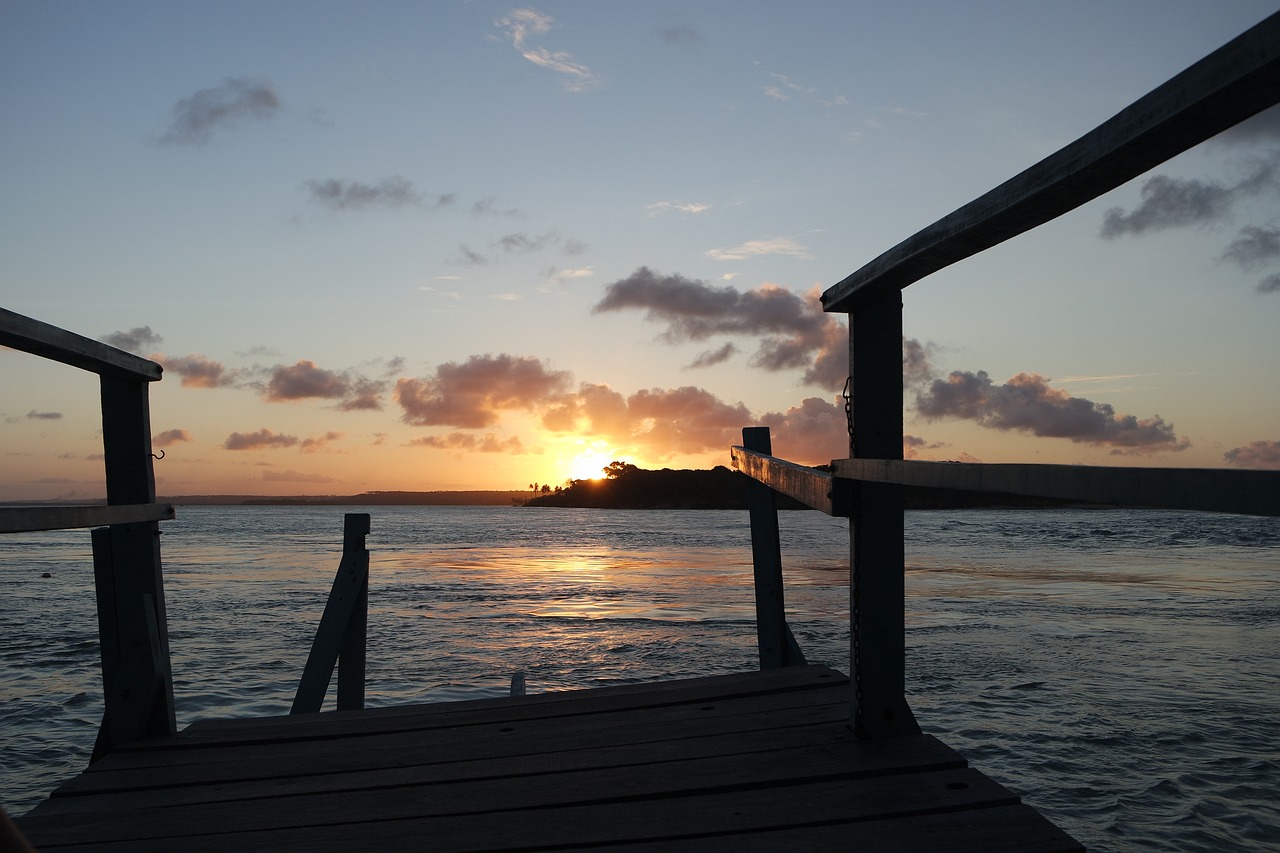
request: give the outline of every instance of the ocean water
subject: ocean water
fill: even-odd
[[[1280,520],[1190,513],[1113,510],[964,511],[908,512],[907,625],[908,698],[921,724],[1094,850],[1280,851]],[[287,713],[338,561],[344,510],[372,514],[367,705],[504,696],[513,671],[524,671],[530,692],[739,671],[756,666],[749,538],[745,513],[438,507],[179,507],[177,520],[161,524],[178,725],[202,718]],[[90,552],[86,530],[0,536],[0,803],[20,815],[85,765],[102,711]],[[847,522],[811,512],[781,513],[789,622],[808,658],[848,672]]]

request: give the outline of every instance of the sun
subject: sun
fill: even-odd
[[[569,478],[574,480],[603,479],[604,475],[604,468],[614,460],[612,456],[599,450],[591,449],[580,453],[568,463]]]

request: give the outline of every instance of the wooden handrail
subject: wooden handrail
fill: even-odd
[[[172,520],[176,515],[172,504],[138,504],[133,505],[18,506],[12,507],[0,507],[0,534],[95,527],[146,521]]]
[[[1147,94],[1098,127],[1004,183],[898,244],[824,292],[821,298],[826,312],[846,312],[884,297],[946,267],[1051,220],[1095,198],[1280,101],[1280,15],[1279,11]]]
[[[161,380],[162,365],[103,343],[5,309],[0,308],[0,344],[102,375],[116,375],[151,382]]]

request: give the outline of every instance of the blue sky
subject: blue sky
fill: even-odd
[[[841,456],[837,320],[817,313],[812,297],[903,238],[1061,147],[1275,10],[1257,2],[690,3],[6,3],[0,4],[0,305],[137,351],[167,366],[152,396],[161,493],[348,493],[371,489],[510,488],[589,475],[619,457],[648,467],[725,465],[738,426],[770,422],[780,454],[810,463]],[[1276,122],[1264,115],[1250,132],[1211,141],[1046,227],[916,284],[904,294],[906,334],[926,363],[905,396],[909,452],[920,458],[1196,466],[1280,466],[1276,379],[1277,257]],[[93,379],[14,353],[0,353],[6,461],[0,498],[102,494]]]

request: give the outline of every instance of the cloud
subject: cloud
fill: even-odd
[[[110,333],[101,337],[101,341],[116,348],[140,355],[147,351],[152,350],[164,340],[148,326],[140,326],[127,331],[119,331]]]
[[[519,8],[494,21],[495,26],[503,30],[516,49],[528,62],[563,75],[562,84],[567,91],[578,93],[598,88],[601,84],[600,77],[587,66],[575,60],[571,54],[565,51],[551,51],[544,48],[529,47],[526,42],[532,37],[544,35],[550,31],[556,20],[531,8]]]
[[[39,420],[58,420],[63,418],[62,412],[41,412],[33,410],[26,415],[26,419]]]
[[[454,432],[444,435],[419,437],[410,441],[409,445],[451,450],[486,453],[501,453],[520,454],[525,451],[519,437],[511,437],[503,441],[491,433],[486,433],[482,438],[469,433]]]
[[[240,371],[228,371],[221,362],[212,360],[201,354],[192,354],[187,356],[167,359],[161,355],[156,358],[162,362],[166,371],[178,374],[181,378],[182,387],[205,388],[225,387],[236,384],[241,377]]]
[[[1277,189],[1277,167],[1280,163],[1280,152],[1271,152],[1267,157],[1256,159],[1250,163],[1244,176],[1236,184],[1226,185],[1218,182],[1175,178],[1158,174],[1144,182],[1140,191],[1143,201],[1128,214],[1121,207],[1113,207],[1105,213],[1100,236],[1110,239],[1129,234],[1136,235],[1167,228],[1211,224],[1222,220],[1229,214],[1235,203],[1244,198]]]
[[[438,366],[433,376],[422,378],[402,378],[395,384],[394,397],[403,410],[402,418],[406,423],[423,426],[446,425],[464,428],[482,428],[495,424],[503,411],[513,409],[533,410],[567,389],[571,378],[569,372],[552,370],[538,358],[501,355],[473,355],[464,363],[450,362]]]
[[[1243,468],[1280,470],[1280,441],[1258,440],[1244,446],[1231,449],[1224,454],[1224,459],[1227,463]]]
[[[680,202],[659,201],[646,206],[646,216],[653,217],[666,213],[701,214],[711,209],[711,205],[704,203]]]
[[[296,364],[289,366],[277,365],[272,371],[264,392],[265,399],[271,402],[284,402],[308,399],[341,399],[338,408],[343,411],[364,410],[378,410],[382,409],[381,398],[386,389],[386,383],[367,378],[351,371],[339,372],[321,368],[309,360],[299,360]]]
[[[345,433],[333,431],[329,431],[321,435],[309,437],[301,441],[300,448],[303,452],[318,452],[325,449],[329,445],[343,438]]]
[[[693,44],[702,41],[701,35],[691,27],[680,25],[669,27],[659,28],[658,33],[664,43],[675,45]]]
[[[760,423],[770,428],[774,455],[804,465],[828,464],[834,459],[848,457],[850,444],[847,417],[842,403],[815,397],[804,398],[799,406],[789,408],[785,413],[769,412],[760,418]]]
[[[187,430],[183,429],[171,429],[162,432],[154,436],[152,440],[153,446],[162,448],[174,445],[180,443],[189,442],[193,440]]]
[[[1240,230],[1241,236],[1231,243],[1223,252],[1222,259],[1233,261],[1245,269],[1254,269],[1263,264],[1280,259],[1280,228],[1273,227],[1265,228],[1254,226],[1246,226]]]
[[[847,336],[843,322],[821,310],[817,285],[803,298],[778,285],[765,284],[756,289],[743,292],[731,286],[717,287],[676,274],[663,276],[643,266],[629,276],[607,285],[605,296],[592,308],[593,314],[626,310],[642,310],[647,320],[667,324],[661,337],[670,342],[702,341],[720,335],[760,337],[759,346],[748,365],[770,371],[804,369],[804,381],[835,389],[842,385],[848,369]]]
[[[1274,273],[1265,277],[1258,282],[1256,289],[1259,293],[1267,293],[1280,292],[1280,273]]]
[[[177,102],[173,108],[173,120],[169,128],[157,141],[167,145],[199,145],[210,141],[215,130],[230,128],[248,120],[263,120],[274,116],[280,108],[280,101],[270,83],[243,77],[227,77],[221,86],[201,90]]]
[[[908,434],[904,434],[903,439],[903,459],[925,459],[930,458],[922,455],[922,451],[941,448],[947,446],[944,442],[930,442],[925,439],[918,436]]]
[[[471,208],[472,214],[478,216],[494,216],[517,217],[523,216],[522,212],[516,208],[500,209],[496,208],[497,197],[491,196],[479,200],[474,203]]]
[[[781,255],[810,260],[811,256],[806,248],[789,236],[747,241],[735,247],[708,250],[704,255],[713,260],[726,260],[735,261],[770,255]]]
[[[632,438],[657,451],[692,453],[713,449],[727,449],[740,434],[741,427],[751,422],[750,412],[740,403],[734,405],[723,402],[705,389],[685,386],[677,389],[646,389],[631,395],[627,401],[628,412],[635,427]]]
[[[553,231],[538,235],[516,232],[501,236],[492,241],[489,246],[490,251],[488,255],[474,250],[466,244],[460,244],[459,248],[461,256],[453,262],[471,266],[478,266],[499,261],[508,256],[527,255],[558,247],[564,255],[581,255],[587,249],[586,244],[573,238],[565,238]]]
[[[319,484],[342,482],[340,480],[323,475],[303,473],[292,470],[280,471],[272,471],[268,470],[263,472],[262,480],[270,482],[287,482]]]
[[[295,436],[275,433],[265,428],[253,433],[245,433],[233,432],[224,443],[224,448],[228,450],[250,450],[272,448],[292,447],[299,443],[299,439]]]
[[[725,362],[738,352],[737,348],[731,341],[716,349],[700,353],[685,369],[698,369],[713,366]]]
[[[1131,415],[1117,414],[1111,405],[1071,396],[1049,386],[1046,377],[1032,373],[1019,373],[1002,385],[994,384],[986,372],[953,371],[946,379],[937,379],[916,396],[915,410],[927,419],[954,418],[971,420],[987,428],[1029,432],[1037,436],[1067,438],[1075,442],[1112,447],[1114,452],[1123,454],[1185,450],[1191,443],[1176,436],[1173,427],[1158,415],[1142,421]]]
[[[393,175],[373,184],[352,180],[339,179],[309,180],[302,185],[308,190],[313,201],[331,209],[339,211],[368,209],[373,207],[400,208],[408,206],[427,206],[436,208],[448,206],[455,202],[456,196],[451,193],[432,196],[416,190],[412,182],[399,175]]]

